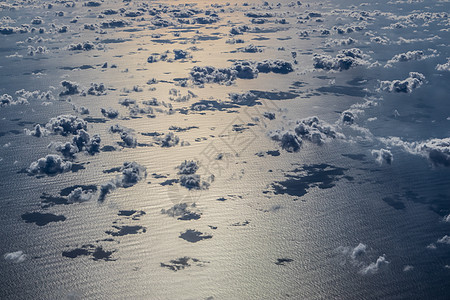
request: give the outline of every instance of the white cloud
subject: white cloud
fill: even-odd
[[[39,159],[36,161],[31,163],[29,167],[27,168],[27,172],[31,174],[44,174],[51,175],[66,172],[72,170],[72,163],[64,161],[59,155],[51,154]]]
[[[82,202],[89,201],[93,196],[93,192],[89,191],[85,191],[82,187],[79,187],[75,189],[68,195],[68,200],[71,202]]]
[[[413,270],[415,268],[411,265],[406,265],[405,267],[404,265],[403,271],[405,272],[409,272]]]
[[[333,57],[329,55],[318,54],[314,54],[313,59],[313,65],[315,69],[331,70],[340,71],[347,70],[353,67],[358,66],[366,65],[366,66],[370,64],[368,60],[369,56],[363,53],[360,49],[356,48],[341,50],[340,53]]]
[[[411,154],[415,155],[419,155],[428,158],[431,163],[436,166],[442,165],[440,166],[450,167],[450,138],[436,139],[431,139],[426,141],[420,142],[407,142],[397,137],[390,137],[386,138],[380,138],[379,140],[388,145],[393,146],[399,147]]]
[[[374,156],[377,162],[381,165],[384,163],[391,165],[389,164],[391,164],[393,160],[393,156],[391,151],[386,149],[381,149],[379,150],[372,150],[371,152],[372,156]]]
[[[379,273],[378,272],[378,271],[389,264],[390,262],[386,260],[385,255],[381,256],[379,256],[377,260],[360,270],[360,273],[364,275],[373,274]]]
[[[106,183],[101,185],[99,201],[103,201],[107,194],[119,187],[127,188],[132,186],[136,184],[140,181],[146,178],[147,174],[146,167],[143,166],[135,162],[124,162],[122,167],[120,168],[121,174],[112,179]]]
[[[450,245],[450,236],[446,235],[441,238],[437,240],[437,243],[446,244]]]
[[[20,263],[26,260],[27,256],[27,255],[22,252],[24,251],[15,251],[17,252],[13,252],[4,254],[4,259],[10,261],[14,262],[15,263]]]
[[[113,119],[117,117],[118,117],[119,113],[116,109],[110,107],[108,108],[101,108],[101,113],[106,117],[111,118],[109,119]]]
[[[85,130],[87,129],[87,122],[80,118],[76,116],[70,115],[61,115],[50,119],[49,121],[45,126],[46,129],[51,132],[57,134],[65,135],[72,134],[77,134],[78,131],[82,129]]]
[[[441,71],[445,71],[450,72],[450,58],[447,58],[447,62],[443,64],[439,64],[436,66],[436,70]]]
[[[398,93],[412,93],[413,90],[422,86],[425,81],[425,77],[423,74],[416,72],[410,72],[409,77],[404,80],[381,81],[379,86],[378,91],[383,91],[393,93],[391,92]]]

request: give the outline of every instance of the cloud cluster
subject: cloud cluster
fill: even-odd
[[[61,83],[61,84],[64,89],[62,92],[60,92],[59,96],[66,96],[80,94],[82,91],[78,83],[69,81],[67,80],[63,80]]]
[[[77,134],[79,130],[87,130],[87,122],[81,118],[73,115],[61,115],[50,119],[48,123],[45,126],[46,129],[51,132],[57,134],[65,135],[72,134]]]
[[[450,72],[450,58],[447,58],[447,62],[443,64],[440,64],[436,65],[436,70],[439,71],[445,71]]]
[[[104,84],[102,83],[99,84],[95,83],[91,83],[91,85],[87,92],[90,95],[98,96],[107,94],[106,93],[106,88]]]
[[[28,174],[43,174],[52,175],[69,171],[72,169],[72,163],[64,160],[58,155],[53,154],[49,154],[44,157],[39,159],[36,161],[31,163],[27,170]]]
[[[178,145],[178,144],[180,141],[179,137],[175,135],[174,134],[173,132],[169,132],[163,136],[157,136],[154,138],[156,143],[160,144],[162,148],[163,147],[172,147]]]
[[[341,50],[340,53],[333,57],[329,55],[318,54],[314,54],[313,59],[313,65],[315,69],[331,70],[340,71],[347,70],[353,67],[358,66],[369,65],[368,55],[364,54],[360,49],[356,48]]]
[[[119,187],[127,188],[132,186],[136,184],[140,181],[146,178],[147,174],[146,167],[143,166],[135,162],[124,162],[122,167],[118,170],[122,173],[106,183],[101,185],[100,192],[99,201],[103,201],[108,194],[112,191]]]
[[[26,104],[30,103],[24,98],[20,97],[18,99],[14,99],[11,95],[7,94],[4,94],[0,96],[0,107],[4,107],[12,105],[22,104]]]
[[[179,174],[183,174],[187,175],[196,173],[196,172],[199,168],[199,164],[197,161],[189,160],[190,161],[186,160],[180,164],[177,168],[179,170],[178,173]]]
[[[119,114],[118,110],[117,110],[113,108],[110,107],[106,108],[101,108],[101,113],[106,117],[112,119],[117,118]]]
[[[96,47],[92,42],[88,41],[84,42],[82,42],[74,44],[69,44],[66,48],[70,51],[89,51],[95,49]]]
[[[99,135],[95,135],[91,137],[84,129],[80,129],[77,134],[73,136],[72,141],[64,143],[58,142],[50,144],[55,147],[55,150],[61,152],[63,156],[69,158],[74,157],[76,153],[83,151],[91,155],[100,152],[100,147],[101,139]]]
[[[198,210],[195,203],[191,203],[193,204],[189,205],[186,203],[179,203],[168,209],[161,209],[161,213],[173,217],[177,217],[178,220],[195,220],[200,219],[201,215],[201,214]]]
[[[190,160],[186,160],[180,164],[177,168],[179,170],[178,173],[180,176],[179,181],[181,185],[189,189],[207,189],[212,181],[215,179],[213,175],[210,176],[209,181],[202,180],[200,175],[195,173],[199,170],[199,162]]]
[[[422,86],[425,81],[425,77],[423,74],[416,72],[410,72],[409,77],[403,80],[381,81],[379,86],[378,91],[382,91],[392,93],[412,93],[413,90]]]
[[[431,162],[436,165],[440,165],[450,167],[450,138],[445,138],[443,139],[432,139],[425,142],[420,143],[416,146],[416,150],[423,154],[427,155]]]
[[[120,19],[112,19],[105,21],[101,22],[101,27],[104,28],[113,28],[124,27],[130,24],[130,22]]]
[[[228,68],[217,68],[209,66],[204,67],[196,66],[193,67],[190,72],[190,76],[194,84],[201,85],[207,83],[219,83],[229,85],[237,78],[244,79],[253,79],[258,77],[258,73],[268,73],[270,72],[282,74],[293,72],[293,67],[292,63],[281,59],[271,60],[269,59],[257,62],[251,61],[240,61],[234,62],[232,66]]]
[[[320,145],[332,139],[340,138],[344,138],[343,134],[339,132],[339,128],[319,119],[320,118],[314,116],[314,117],[305,118],[297,121],[294,130],[277,130],[270,133],[272,139],[276,141],[280,142],[282,148],[289,152],[295,152],[299,151],[302,143],[302,141],[308,141],[315,144]]]
[[[401,53],[396,55],[391,59],[387,61],[389,62],[386,63],[390,64],[398,62],[405,62],[413,60],[421,60],[426,58],[429,56],[426,56],[424,52],[420,50],[415,50],[413,51],[409,51],[405,53]]]
[[[377,273],[387,266],[390,262],[386,260],[385,255],[379,256],[376,261],[369,264],[366,263],[368,256],[367,258],[368,246],[360,242],[356,247],[339,247],[335,250],[341,255],[343,259],[342,264],[348,262],[352,265],[359,268],[358,273],[362,275],[372,275]]]
[[[240,105],[253,105],[257,102],[255,101],[259,98],[256,95],[251,92],[247,92],[243,93],[229,93],[229,96],[232,102],[237,104]]]
[[[388,145],[392,146],[396,146],[401,148],[407,152],[414,155],[420,155],[429,159],[429,160],[433,165],[438,166],[450,167],[450,138],[435,139],[431,139],[426,141],[420,142],[408,142],[404,141],[397,137],[390,137],[388,138],[380,138],[380,141]]]

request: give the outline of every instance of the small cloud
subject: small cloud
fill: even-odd
[[[114,109],[110,107],[108,108],[101,108],[101,113],[106,117],[112,119],[117,118],[119,114],[118,110]]]
[[[393,159],[393,155],[391,151],[389,150],[383,149],[379,149],[381,150],[372,150],[371,153],[373,157],[375,157],[376,160],[381,166],[383,163],[392,164]]]
[[[389,264],[390,262],[386,260],[385,255],[381,256],[379,256],[377,260],[366,267],[360,270],[360,273],[364,275],[373,274],[375,274],[379,272],[379,270],[383,268]]]
[[[92,191],[88,190],[83,190],[83,188],[81,187],[77,187],[71,192],[70,193],[67,197],[70,203],[71,202],[83,202],[88,201],[92,198],[94,193]]]
[[[426,249],[433,250],[437,249],[436,245],[433,243],[430,244],[426,246]]]
[[[437,240],[437,243],[445,244],[450,245],[450,236],[446,235],[441,238]]]
[[[404,265],[403,272],[409,272],[415,269],[414,268],[412,265],[406,265],[405,267]]]
[[[145,178],[146,178],[147,174],[146,167],[143,166],[135,162],[124,162],[122,167],[118,170],[122,173],[106,183],[101,185],[100,192],[99,201],[103,201],[108,194],[112,191],[119,187],[127,188],[133,186]]]
[[[26,260],[27,256],[27,255],[22,252],[24,251],[15,251],[17,252],[13,252],[4,254],[4,259],[8,261],[11,261],[15,263],[20,263]]]
[[[443,64],[440,64],[436,65],[436,70],[439,71],[443,71],[450,72],[450,58],[447,58],[447,62]]]

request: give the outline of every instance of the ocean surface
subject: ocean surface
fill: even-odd
[[[18,1],[0,0],[0,299],[450,299],[450,41],[449,2],[444,0],[318,1],[93,1]]]

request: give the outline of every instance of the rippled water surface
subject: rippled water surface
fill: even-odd
[[[450,295],[450,106],[448,100],[450,72],[448,1],[429,1],[276,1],[8,1],[0,1],[0,96],[0,241],[0,299],[448,299]]]

